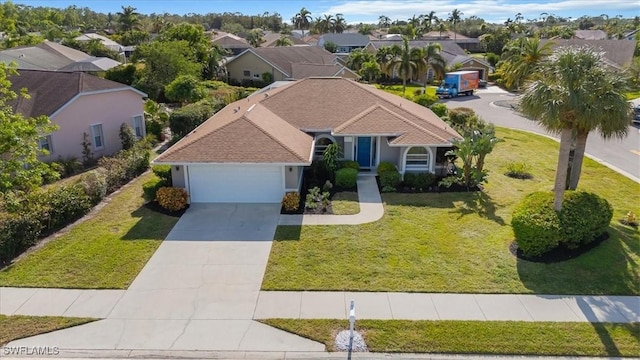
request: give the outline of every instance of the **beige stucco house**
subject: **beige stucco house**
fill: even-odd
[[[20,99],[12,104],[15,111],[29,117],[44,115],[48,116],[53,124],[58,125],[58,130],[41,138],[40,147],[49,151],[49,155],[41,157],[42,161],[54,161],[61,158],[82,157],[82,144],[85,132],[91,144],[90,148],[96,158],[114,153],[122,149],[118,131],[123,123],[130,125],[138,137],[144,137],[146,133],[144,121],[143,101],[145,94],[129,86],[79,72],[59,72],[35,70],[21,70],[18,75],[9,77],[14,91],[24,88],[28,90],[31,99]]]
[[[360,76],[342,65],[336,63],[334,55],[322,48],[310,46],[288,46],[290,47],[249,48],[226,63],[229,81],[239,83],[258,82],[262,81],[262,73],[270,73],[275,81],[301,79],[314,76],[331,77],[342,77],[356,79]]]

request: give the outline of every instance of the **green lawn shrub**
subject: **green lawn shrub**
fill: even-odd
[[[404,178],[403,181],[404,185],[408,187],[413,188],[419,191],[426,191],[429,187],[435,183],[436,179],[435,174],[427,172],[423,172],[415,173],[410,172],[404,174]]]
[[[159,205],[166,209],[170,211],[179,211],[183,209],[187,206],[188,200],[188,195],[184,189],[172,187],[163,187],[158,189],[156,193],[156,198]]]
[[[342,168],[336,172],[335,181],[337,186],[347,189],[355,188],[357,184],[357,180],[358,170],[351,168]]]
[[[381,187],[383,188],[385,192],[389,192],[397,190],[398,185],[401,183],[401,177],[400,173],[396,170],[392,171],[386,171],[382,173],[379,173],[380,183]]]
[[[563,205],[559,217],[561,226],[562,236],[561,243],[570,249],[574,249],[591,242],[606,232],[612,219],[613,213],[611,205],[604,199],[595,194],[578,191],[569,191],[565,193]]]
[[[507,171],[505,175],[513,178],[522,179],[531,179],[532,175],[530,172],[530,166],[525,162],[511,162],[507,164]]]
[[[561,238],[560,220],[557,212],[553,210],[553,192],[535,192],[525,197],[520,204],[517,205],[514,211],[511,223],[518,248],[527,256],[540,256],[550,251],[559,245]]]
[[[438,102],[438,98],[436,95],[432,94],[422,94],[414,97],[413,101],[416,103],[421,105],[425,107],[429,107]]]
[[[35,245],[43,229],[43,225],[40,217],[43,213],[39,212],[27,213],[29,212],[12,213],[0,212],[0,263],[10,260],[32,246]]]
[[[171,166],[169,165],[153,165],[152,168],[153,173],[167,184],[166,186],[172,186],[172,175]]]
[[[88,195],[93,205],[97,204],[106,196],[107,192],[107,175],[105,170],[100,168],[94,171],[88,172],[80,177],[79,184],[84,187],[84,192]]]
[[[169,118],[169,126],[174,137],[179,138],[183,137],[205,121],[224,106],[224,101],[204,101],[191,104],[185,106],[172,112]]]
[[[361,170],[360,169],[360,167],[357,161],[350,160],[346,160],[341,162],[341,168],[351,168],[356,170],[357,171]]]
[[[438,117],[443,118],[447,116],[448,114],[448,109],[445,103],[435,103],[428,107],[438,116]]]
[[[380,176],[381,173],[388,172],[392,172],[397,171],[395,164],[394,164],[390,162],[380,162],[377,168],[377,172]]]
[[[164,179],[158,178],[153,178],[143,184],[142,189],[143,187],[143,196],[145,200],[150,201],[155,201],[157,192],[160,188],[168,186]]]

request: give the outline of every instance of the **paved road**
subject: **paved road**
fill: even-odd
[[[493,87],[478,91],[477,96],[469,97],[461,97],[457,99],[444,100],[449,108],[463,106],[472,108],[485,120],[500,126],[532,131],[537,133],[549,135],[545,130],[540,127],[533,121],[527,119],[507,108],[491,105],[495,101],[513,99],[513,95]],[[623,140],[616,139],[605,141],[596,133],[591,134],[588,139],[586,152],[591,155],[603,161],[606,165],[610,165],[621,170],[626,175],[640,182],[640,129],[636,126],[630,126],[628,136]]]

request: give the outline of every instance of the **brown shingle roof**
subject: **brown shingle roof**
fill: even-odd
[[[13,92],[26,87],[31,99],[21,99],[14,101],[12,105],[15,111],[20,113],[27,117],[33,117],[43,115],[49,116],[69,101],[75,96],[83,92],[114,89],[133,89],[126,85],[87,74],[79,72],[68,72],[33,70],[20,70],[18,75],[10,77]]]
[[[334,64],[334,55],[323,48],[311,46],[292,46],[288,47],[253,48],[248,50],[254,53],[276,67],[289,76],[291,76],[292,72],[291,64],[296,63],[325,64]],[[232,62],[236,59],[244,55],[241,54],[228,62]]]
[[[608,60],[612,62],[620,68],[623,68],[629,65],[632,61],[637,41],[633,40],[594,40],[572,39],[564,39],[544,40],[540,40],[542,45],[543,43],[552,42],[552,48],[563,46],[589,46],[599,51],[604,52],[604,57]]]
[[[398,96],[343,78],[306,78],[233,103],[221,110],[195,130],[158,157],[155,161],[161,163],[179,163],[200,162],[225,163],[309,163],[313,146],[313,138],[304,132],[331,131],[337,134],[362,134],[395,136],[390,142],[391,146],[412,145],[446,145],[460,136],[429,109]]]
[[[344,66],[336,64],[315,64],[299,63],[291,64],[291,79],[302,79],[310,77],[328,77],[339,76],[339,72],[342,70],[352,72],[354,72]]]

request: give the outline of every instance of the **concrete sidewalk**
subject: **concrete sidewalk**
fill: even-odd
[[[375,176],[359,174],[357,181],[358,196],[360,208],[359,214],[349,215],[281,215],[279,225],[291,225],[295,226],[304,225],[355,225],[373,222],[381,219],[384,214],[384,209],[376,181]]]
[[[586,322],[609,322],[624,323],[640,321],[640,296],[573,296],[506,294],[459,294],[379,292],[301,292],[261,291],[258,300],[254,315],[254,319],[279,318],[308,319],[347,319],[350,299],[355,300],[357,319],[441,320],[517,321]]]

